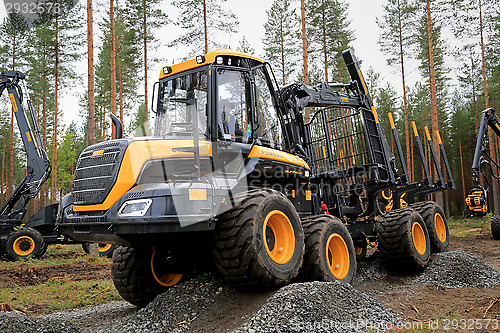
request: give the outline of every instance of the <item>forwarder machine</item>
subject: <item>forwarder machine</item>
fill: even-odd
[[[27,157],[27,170],[26,175],[0,209],[0,258],[4,253],[9,260],[17,260],[23,258],[39,258],[43,256],[49,244],[70,244],[75,242],[71,239],[58,233],[55,229],[55,225],[58,203],[47,206],[42,209],[29,218],[25,219],[27,205],[30,200],[37,196],[42,186],[48,178],[51,170],[50,163],[44,147],[37,121],[25,82],[25,75],[18,71],[8,71],[0,73],[0,97],[6,89],[9,97],[22,139]],[[98,244],[98,251],[101,256],[111,256],[116,245],[110,244]],[[83,248],[88,254],[88,243],[82,243]],[[24,101],[31,120],[28,120],[24,106]]]
[[[0,96],[6,89],[9,97],[27,155],[27,170],[26,175],[0,209],[0,257],[4,252],[9,259],[14,260],[31,256],[37,258],[42,256],[52,238],[59,237],[54,234],[47,235],[46,242],[37,227],[41,227],[37,217],[45,212],[49,212],[53,206],[47,207],[26,224],[23,220],[26,213],[26,206],[30,199],[38,195],[42,185],[48,178],[50,174],[50,163],[44,148],[34,110],[26,88],[25,75],[18,71],[8,71],[0,73]],[[23,97],[25,97],[31,122],[31,127],[23,106]],[[55,214],[47,221],[52,220],[52,232]]]
[[[367,240],[385,245],[384,257],[397,269],[414,271],[425,268],[430,257],[431,239],[421,216],[412,208],[393,209],[389,217],[379,215],[376,198],[381,190],[398,187],[397,172],[357,59],[350,48],[342,53],[352,80],[348,83],[322,83],[314,87],[295,83],[279,89],[269,64],[253,56],[229,50],[217,50],[184,62],[162,68],[159,80],[154,86],[152,110],[156,112],[154,136],[116,139],[88,146],[80,156],[75,170],[71,194],[62,198],[57,218],[58,231],[78,241],[120,244],[113,256],[112,275],[115,286],[125,300],[143,307],[166,288],[173,286],[213,262],[222,276],[236,286],[249,289],[277,288],[295,279],[351,282],[357,269],[355,247],[363,247]],[[310,122],[304,124],[304,111],[308,107],[313,111]]]
[[[472,177],[473,185],[468,196],[465,200],[466,205],[465,209],[464,216],[485,216],[488,210],[488,195],[489,187],[486,169],[491,173],[492,181],[497,181],[500,177],[500,165],[492,158],[488,152],[489,148],[488,139],[488,126],[500,138],[500,121],[494,108],[485,109],[481,114],[481,118],[473,161],[472,168]],[[493,216],[491,220],[491,231],[494,239],[500,239],[500,216]],[[484,189],[479,182],[480,173],[483,177],[483,179],[487,186]],[[489,142],[493,145],[495,143]]]

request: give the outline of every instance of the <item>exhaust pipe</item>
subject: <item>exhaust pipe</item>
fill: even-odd
[[[123,126],[120,120],[115,115],[111,113],[111,117],[113,124],[114,125],[116,129],[115,134],[115,139],[119,139],[123,138]]]

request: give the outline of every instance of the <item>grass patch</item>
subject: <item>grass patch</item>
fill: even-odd
[[[476,236],[482,233],[490,233],[491,229],[490,225],[491,217],[492,216],[488,216],[483,219],[479,217],[470,218],[466,218],[452,217],[448,220],[448,223],[451,235],[457,237],[465,237]]]
[[[4,288],[0,288],[0,303],[6,303],[17,309],[28,313],[45,314],[57,311],[103,304],[112,301],[122,300],[111,281],[96,281],[92,280],[82,281],[73,281],[66,279],[55,279],[42,284],[24,287]]]
[[[80,245],[50,245],[46,253],[39,259],[30,258],[25,260],[21,260],[13,262],[4,260],[0,260],[0,269],[17,268],[21,269],[53,266],[66,264],[68,265],[93,262],[98,263],[109,263],[110,259],[103,257],[94,257],[86,254],[82,249]]]

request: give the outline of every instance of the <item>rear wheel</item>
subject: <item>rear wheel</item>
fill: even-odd
[[[299,216],[291,202],[282,194],[273,190],[254,190],[236,196],[233,209],[221,215],[214,231],[213,253],[217,269],[228,282],[240,287],[258,289],[274,289],[288,283],[297,275],[303,259],[304,251],[304,235]]]
[[[422,218],[416,211],[411,208],[393,210],[384,215],[376,225],[378,241],[378,248],[386,261],[396,270],[409,271],[418,271],[424,269],[428,264],[430,257],[430,243],[429,234]]]
[[[493,238],[493,239],[498,240],[500,240],[500,216],[493,216],[491,219],[491,230]]]
[[[305,249],[304,264],[301,270],[301,276],[308,281],[332,281],[336,280],[347,283],[351,282],[355,275],[356,269],[356,252],[348,230],[338,218],[328,215],[318,215],[303,220],[305,236]]]
[[[411,207],[417,211],[421,216],[425,223],[428,231],[432,250],[435,252],[442,252],[446,250],[449,245],[450,238],[448,225],[446,217],[440,206],[436,202],[430,201],[420,202],[412,204]]]
[[[5,247],[5,251],[8,259],[14,261],[19,259],[34,258],[39,258],[45,253],[47,246],[43,240],[43,236],[37,230],[27,227],[25,228],[21,228],[14,231],[8,236]]]
[[[183,274],[174,270],[169,264],[172,260],[167,251],[158,251],[154,248],[144,249],[140,249],[118,246],[114,252],[111,272],[114,284],[120,295],[127,301],[139,307],[143,307],[153,300],[157,295],[180,282],[183,276]]]

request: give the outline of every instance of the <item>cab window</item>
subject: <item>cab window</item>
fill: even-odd
[[[268,146],[273,148],[282,149],[283,135],[279,120],[269,88],[267,79],[262,66],[261,66],[253,70],[253,73],[255,84],[256,108],[254,118],[255,123],[253,136],[256,143]]]

